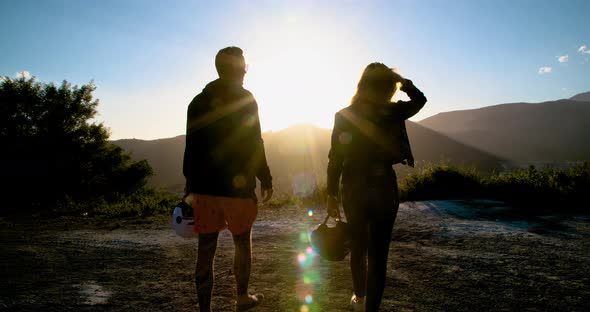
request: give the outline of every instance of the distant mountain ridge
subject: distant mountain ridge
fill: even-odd
[[[182,191],[185,183],[182,174],[182,158],[184,153],[185,141],[185,136],[181,135],[176,137],[151,140],[127,139],[118,140],[111,142],[120,146],[125,150],[132,153],[132,158],[136,160],[143,159],[147,159],[154,171],[154,176],[150,178],[150,184],[154,186],[176,191]]]
[[[590,124],[590,91],[573,96],[569,99],[539,103],[509,103],[468,110],[446,112],[424,119],[418,123],[408,122],[407,127],[413,151],[417,161],[435,163],[442,161],[476,167],[485,171],[496,170],[508,162],[522,163],[551,162],[573,162],[590,160],[590,146],[587,142],[587,134]],[[316,183],[324,183],[327,164],[331,130],[303,125],[296,125],[280,131],[264,133],[265,149],[276,189],[283,192],[295,192],[302,182],[310,178]],[[185,140],[184,135],[171,138],[152,140],[125,139],[112,142],[131,152],[134,159],[148,159],[156,174],[150,181],[152,185],[180,192],[184,186],[184,178],[182,174],[182,162]],[[395,166],[401,177],[409,171],[405,166]]]
[[[446,112],[421,120],[419,124],[443,134],[455,140],[514,162],[526,163],[539,162],[570,162],[590,160],[590,146],[587,135],[590,124],[590,101],[584,101],[590,96],[590,92],[579,94],[569,99],[536,103],[518,103],[502,104],[475,109]]]
[[[331,129],[325,129],[304,125],[296,125],[280,131],[263,133],[266,155],[273,178],[273,183],[278,192],[295,193],[306,187],[305,183],[324,184],[330,145]],[[438,163],[442,161],[470,166],[474,166],[486,171],[491,171],[497,169],[503,160],[490,154],[473,148],[412,122],[407,122],[407,128],[415,158],[419,162]],[[155,176],[149,181],[152,185],[174,191],[181,192],[185,182],[182,172],[182,165],[185,137],[182,135],[172,138],[153,140],[143,140],[129,139],[119,140],[112,142],[131,152],[134,159],[147,159],[155,171]],[[401,176],[409,170],[400,166],[398,170]]]
[[[584,92],[586,93],[581,93],[571,97],[570,100],[586,102],[590,102],[590,92]]]

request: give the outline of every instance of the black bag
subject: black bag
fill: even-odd
[[[348,223],[336,219],[336,225],[333,227],[328,227],[327,222],[329,220],[329,216],[327,216],[323,223],[319,225],[317,229],[311,232],[310,238],[312,247],[322,258],[332,261],[341,261],[347,256],[350,251],[351,239]]]

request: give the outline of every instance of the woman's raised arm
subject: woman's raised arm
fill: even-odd
[[[409,101],[401,101],[395,102],[393,106],[396,114],[404,120],[409,119],[420,111],[423,107],[427,101],[427,100],[423,93],[415,86],[411,80],[405,79],[401,86],[400,90],[406,93],[410,99]]]

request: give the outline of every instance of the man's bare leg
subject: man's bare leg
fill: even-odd
[[[263,298],[262,294],[253,295],[249,295],[248,290],[248,286],[251,268],[251,229],[245,233],[233,236],[235,247],[234,268],[234,272],[236,280],[237,300],[237,311],[243,311],[260,304]]]
[[[212,291],[214,283],[214,269],[213,267],[218,237],[219,233],[215,232],[216,233],[204,234],[199,234],[198,241],[198,251],[196,267],[195,280],[196,287],[200,310],[202,312],[211,312],[211,305]]]
[[[246,232],[238,235],[234,235],[233,238],[235,246],[234,267],[234,272],[236,280],[238,298],[241,296],[248,296],[248,286],[251,268],[251,232],[250,230]]]

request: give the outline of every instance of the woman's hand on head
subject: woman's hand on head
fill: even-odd
[[[402,83],[404,82],[404,78],[398,73],[392,70],[392,71],[394,78],[395,83]]]
[[[405,89],[413,87],[413,83],[412,80],[408,79],[403,79],[401,88],[399,89],[403,91],[405,90]]]

